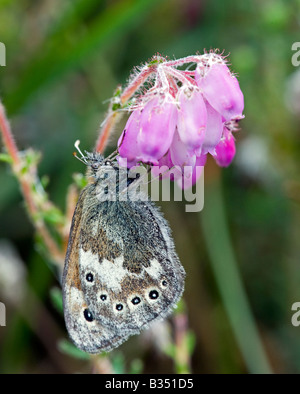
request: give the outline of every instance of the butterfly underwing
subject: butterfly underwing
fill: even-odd
[[[73,216],[62,281],[65,322],[70,337],[77,347],[89,353],[107,352],[117,347],[129,337],[148,327],[152,323],[169,315],[183,293],[185,272],[176,253],[168,224],[157,207],[147,198],[135,198],[132,186],[141,181],[137,178],[126,178],[126,183],[118,181],[121,169],[116,162],[106,160],[99,153],[86,153],[82,160],[87,164],[89,184],[81,191]],[[110,194],[113,189],[114,195]]]

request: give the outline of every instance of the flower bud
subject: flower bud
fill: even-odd
[[[216,145],[215,153],[213,156],[217,164],[222,167],[226,167],[230,165],[235,155],[236,151],[235,142],[234,138],[232,134],[226,130],[224,133],[225,135],[221,140],[217,146]]]

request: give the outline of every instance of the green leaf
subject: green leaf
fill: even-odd
[[[20,157],[22,165],[20,172],[23,175],[27,173],[31,170],[34,172],[36,169],[39,163],[41,157],[41,153],[32,149],[32,148],[27,149],[27,150],[20,152]]]
[[[186,339],[187,347],[189,355],[192,355],[195,348],[196,341],[196,337],[194,333],[190,330],[189,330],[186,335]]]
[[[176,350],[175,345],[172,343],[167,346],[166,346],[162,349],[163,353],[173,359],[175,358]]]
[[[112,110],[115,111],[119,109],[121,109],[121,104],[119,103],[114,103],[112,106]]]
[[[10,155],[9,154],[1,153],[0,156],[0,161],[6,162],[10,164],[14,163],[13,162],[13,161]]]
[[[52,207],[52,208],[46,211],[41,212],[41,216],[42,216],[44,220],[50,224],[58,225],[60,224],[64,224],[65,222],[64,216],[63,215],[59,209],[55,207]]]

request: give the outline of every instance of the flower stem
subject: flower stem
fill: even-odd
[[[196,85],[196,83],[194,79],[190,77],[186,74],[184,74],[173,68],[169,67],[168,68],[166,67],[165,69],[167,73],[171,75],[184,84],[188,82],[192,85]]]
[[[6,116],[4,107],[0,100],[0,131],[2,132],[3,142],[12,160],[12,169],[20,184],[21,189],[27,208],[29,215],[37,231],[43,240],[50,254],[54,261],[60,263],[64,260],[62,253],[48,230],[43,220],[39,218],[37,219],[39,212],[33,193],[34,187],[30,174],[20,172],[22,164],[19,155],[17,146],[14,140],[8,120]]]
[[[13,137],[12,134],[9,122],[8,121],[6,116],[4,107],[1,101],[0,102],[0,128],[2,132],[3,140],[5,146],[13,161],[13,164],[14,168],[18,167],[20,163],[19,157],[18,154],[18,150]]]
[[[104,153],[106,147],[108,142],[109,137],[111,134],[115,125],[119,119],[122,113],[114,111],[110,108],[106,119],[102,126],[98,139],[96,143],[95,149],[97,152]]]
[[[140,87],[140,86],[144,84],[149,77],[154,73],[158,65],[156,64],[152,64],[154,65],[148,65],[144,66],[140,73],[135,76],[130,83],[125,89],[121,96],[120,100],[123,105],[129,100]]]
[[[12,168],[14,172],[18,178],[20,182],[22,191],[24,197],[29,211],[32,216],[35,212],[35,205],[34,201],[31,197],[30,189],[30,185],[24,179],[19,176],[19,172],[21,165],[20,159],[18,153],[18,149],[14,140],[11,130],[10,125],[6,116],[5,109],[3,105],[0,100],[0,128],[2,132],[3,142],[12,160]]]
[[[180,66],[184,64],[191,63],[196,63],[200,62],[202,56],[198,55],[192,55],[186,57],[170,61],[164,63],[165,66],[169,66],[176,67]]]
[[[101,127],[98,139],[96,143],[95,149],[97,152],[104,153],[106,147],[108,142],[109,137],[113,131],[114,127],[122,115],[121,111],[114,110],[111,102],[107,116],[104,122]],[[122,108],[135,93],[145,82],[155,70],[157,66],[157,64],[150,65],[152,66],[147,65],[143,67],[143,68],[131,81],[120,96],[119,102]]]

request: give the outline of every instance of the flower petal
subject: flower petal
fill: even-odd
[[[206,162],[207,156],[208,155],[204,154],[196,157],[195,165],[192,172],[192,176],[187,177],[185,173],[184,171],[182,178],[177,180],[177,182],[178,186],[183,189],[187,189],[193,186],[198,180],[203,172]]]
[[[151,166],[151,175],[156,178],[160,176],[160,179],[171,178],[173,177],[168,169],[173,169],[174,165],[171,160],[170,154],[170,150],[158,161],[158,165],[155,165]]]
[[[171,146],[170,147],[170,157],[173,164],[182,168],[182,169],[185,168],[185,173],[187,177],[192,175],[192,173],[194,166],[196,162],[196,156],[188,150],[186,146],[182,140],[181,139],[177,130],[176,128]]]
[[[177,120],[177,110],[175,102],[168,102],[165,100],[161,103],[160,97],[153,97],[145,106],[142,112],[140,124],[140,129],[137,140],[141,150],[139,159],[146,163],[158,164],[158,160],[163,157],[170,147],[173,137]]]
[[[180,88],[178,98],[180,108],[178,112],[178,117],[177,128],[181,140],[186,146],[188,150],[193,151],[201,147],[205,134],[207,119],[207,112],[205,103],[201,93],[198,89]]]
[[[201,152],[202,154],[206,154],[208,152],[212,154],[215,152],[215,148],[220,141],[223,131],[223,126],[222,117],[219,112],[217,112],[206,100],[207,116],[207,125],[204,139]]]
[[[222,167],[226,167],[230,165],[234,157],[236,152],[235,141],[233,135],[230,133],[224,133],[225,137],[221,139],[221,140],[217,146],[216,145],[215,153],[213,156],[217,164]]]
[[[224,64],[215,63],[203,70],[199,67],[197,68],[195,74],[195,79],[204,96],[215,110],[217,110],[224,118],[226,122],[237,117],[241,118],[244,107],[244,97],[236,77],[232,75],[228,67]]]
[[[125,161],[121,159],[127,159],[127,164],[128,168],[136,164],[140,155],[140,148],[137,139],[140,127],[140,122],[141,112],[138,110],[134,110],[128,119],[125,128],[118,141],[118,150],[121,157],[119,160],[120,165],[124,167]]]

